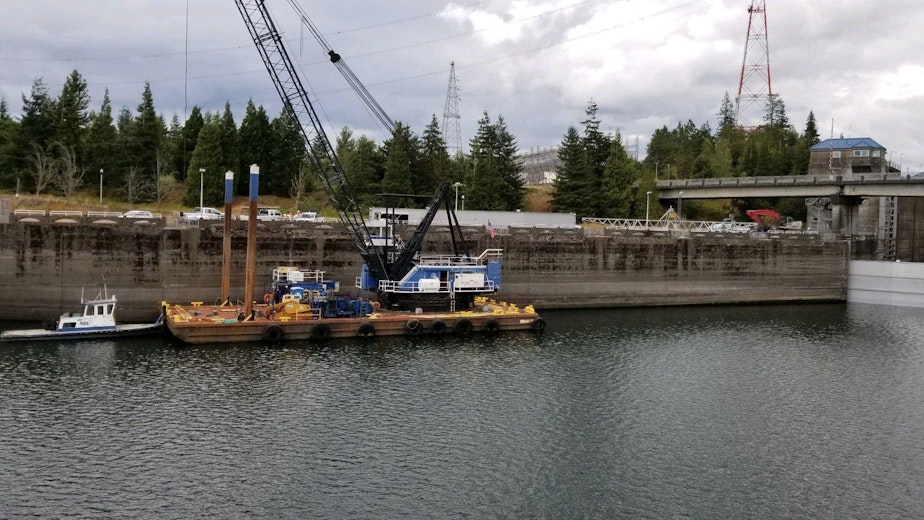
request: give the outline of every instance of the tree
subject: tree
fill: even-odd
[[[40,155],[47,156],[46,150],[54,140],[54,126],[53,103],[48,94],[47,89],[42,79],[38,78],[33,81],[30,97],[23,96],[23,107],[18,130],[14,137],[8,157],[17,175],[22,174],[35,181],[44,183],[40,185],[32,184],[39,194],[46,187],[48,182],[43,175],[36,176],[35,154],[37,150]]]
[[[163,152],[157,154],[156,174],[155,182],[152,188],[153,197],[156,202],[159,209],[163,201],[167,199],[175,187],[177,182],[175,174],[168,171],[169,162],[167,159],[168,153]]]
[[[32,154],[28,157],[32,167],[31,174],[34,181],[35,191],[35,195],[40,195],[43,190],[52,182],[57,174],[57,165],[53,157],[41,146],[37,144],[33,144]]]
[[[264,168],[271,168],[271,162],[273,143],[273,134],[269,118],[262,106],[256,107],[250,99],[248,101],[238,134],[240,139],[239,162],[236,168],[236,193],[243,195],[247,193],[247,184],[246,180],[250,165],[257,164]]]
[[[85,156],[84,164],[89,172],[96,172],[102,170],[109,174],[111,179],[115,180],[116,167],[119,163],[117,151],[118,143],[118,133],[113,123],[112,112],[108,88],[105,93],[98,113],[91,113],[89,117],[89,126],[86,133],[86,139],[84,144]]]
[[[290,196],[295,200],[295,210],[296,212],[300,211],[302,199],[305,199],[310,191],[311,183],[311,175],[305,163],[303,163],[297,174],[292,177],[290,191]]]
[[[499,205],[500,191],[501,185],[496,162],[497,128],[491,121],[489,114],[485,111],[478,123],[478,127],[475,134],[470,141],[470,154],[471,166],[465,177],[465,195],[470,209],[489,210],[495,209]]]
[[[557,151],[557,156],[560,162],[553,185],[554,189],[551,204],[552,210],[556,212],[586,214],[580,210],[581,206],[580,195],[586,191],[587,180],[585,174],[581,139],[579,134],[574,126],[569,126]]]
[[[633,202],[632,185],[636,178],[636,169],[634,160],[628,155],[621,142],[621,135],[617,133],[610,141],[610,152],[605,165],[602,183],[602,196],[598,198],[601,207],[597,208],[596,213],[600,216],[608,216],[618,218],[626,218],[630,216],[633,209]]]
[[[434,191],[439,184],[450,183],[454,181],[451,175],[451,160],[447,149],[447,145],[440,129],[440,125],[434,113],[430,122],[422,134],[421,149],[427,183],[424,191]]]
[[[177,180],[181,181],[185,180],[185,176],[196,144],[198,139],[199,133],[204,125],[204,119],[201,110],[198,106],[193,106],[188,117],[183,125],[179,135],[179,142],[175,143],[173,149],[173,166],[177,174]]]
[[[66,200],[70,200],[73,193],[83,185],[84,179],[84,171],[77,163],[76,153],[73,148],[70,148],[59,142],[54,144],[58,154],[57,159],[56,175],[52,179],[53,184],[59,189],[64,196]]]
[[[199,135],[186,176],[184,203],[189,206],[199,206],[201,185],[205,205],[219,205],[223,200],[223,191],[224,179],[223,172],[227,170],[222,154],[220,121],[217,117],[210,114],[205,117],[205,123]],[[200,184],[200,169],[204,169],[206,173]],[[261,168],[261,178],[264,172]]]
[[[16,162],[13,156],[15,140],[19,130],[19,124],[10,116],[5,98],[0,98],[0,186],[9,187],[13,187],[16,183],[18,176],[15,165]]]
[[[398,121],[391,138],[384,144],[385,162],[385,169],[381,184],[382,193],[400,194],[405,195],[418,193],[415,189],[420,183],[416,176],[413,166],[418,160],[418,140],[409,127]]]
[[[127,202],[132,205],[148,198],[151,186],[148,182],[139,166],[129,166],[127,174],[124,177],[124,184],[121,189]]]
[[[810,111],[806,120],[803,134],[803,138],[809,148],[810,147],[820,142],[820,137],[818,132],[816,120],[813,112]]]
[[[721,102],[720,109],[718,113],[717,130],[716,137],[728,137],[734,130],[736,122],[735,112],[735,108],[727,91],[726,91]]]
[[[137,116],[132,123],[128,150],[131,154],[129,164],[139,168],[139,173],[146,184],[153,184],[155,177],[156,157],[164,142],[166,133],[165,121],[156,114],[150,84],[146,82],[141,102],[137,107]]]
[[[286,196],[290,186],[291,178],[298,173],[305,158],[306,147],[299,122],[288,109],[283,108],[282,113],[271,123],[272,135],[272,144],[271,157],[268,165],[264,166],[267,175],[263,179],[265,170],[261,169],[261,190],[273,195]]]
[[[87,83],[75,69],[66,80],[59,97],[53,105],[55,121],[55,140],[60,143],[72,153],[76,162],[83,162],[83,153],[84,135],[89,123],[89,117],[87,110],[90,100],[87,88]]]
[[[518,158],[518,147],[515,139],[509,132],[505,123],[503,116],[498,116],[495,133],[497,140],[495,148],[496,163],[500,182],[500,202],[494,206],[499,210],[512,211],[521,208],[524,191],[523,167],[522,163]]]

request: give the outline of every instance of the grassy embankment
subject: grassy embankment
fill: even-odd
[[[12,209],[39,209],[49,211],[57,210],[96,211],[123,212],[133,209],[144,209],[167,215],[176,214],[193,209],[182,203],[183,189],[181,185],[161,203],[151,202],[132,205],[124,201],[104,195],[100,204],[99,192],[91,188],[85,188],[77,192],[69,199],[60,196],[49,194],[36,195],[27,193],[20,193],[18,197],[10,190],[0,190],[0,197],[13,198]],[[548,212],[550,206],[551,186],[531,186],[526,189],[522,211]],[[323,192],[315,192],[300,204],[300,210],[318,211],[323,216],[336,217],[336,212],[329,204]],[[260,196],[260,206],[278,207],[283,213],[296,212],[294,199],[274,196]],[[247,205],[247,197],[235,197],[233,206],[235,216]]]

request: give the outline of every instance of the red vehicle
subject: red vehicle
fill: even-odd
[[[757,223],[759,231],[766,231],[771,229],[792,230],[802,230],[802,222],[794,220],[790,217],[785,216],[781,217],[777,211],[769,209],[752,209],[746,211],[747,216]]]

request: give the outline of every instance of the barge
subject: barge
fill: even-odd
[[[454,272],[443,281],[433,278],[426,278],[403,285],[405,291],[428,297],[409,301],[420,303],[439,299],[450,291],[476,295],[470,299],[456,295],[451,302],[472,302],[464,308],[433,311],[418,307],[410,310],[384,308],[379,300],[339,294],[339,283],[324,279],[323,271],[303,271],[295,266],[282,266],[274,269],[270,288],[263,298],[263,303],[252,302],[249,314],[244,303],[217,302],[211,305],[200,302],[181,304],[162,302],[162,309],[166,325],[172,334],[181,341],[192,344],[300,340],[325,340],[333,338],[369,338],[377,336],[410,336],[451,334],[464,337],[474,333],[493,334],[504,331],[543,331],[546,323],[531,306],[520,307],[514,304],[495,300],[479,294],[480,289],[495,286],[491,280],[475,283],[478,278],[471,262],[463,262],[459,268],[468,272]],[[449,264],[438,264],[424,259],[424,266],[446,269]]]

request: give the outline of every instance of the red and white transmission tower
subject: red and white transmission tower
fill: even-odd
[[[765,0],[752,0],[748,10],[749,18],[747,36],[736,101],[735,123],[742,127],[742,117],[744,111],[752,105],[757,104],[763,109],[772,96],[771,75],[769,55],[767,21],[765,4]],[[752,122],[756,118],[750,118]]]
[[[441,132],[447,145],[447,151],[452,157],[462,153],[461,135],[460,128],[459,97],[455,71],[454,62],[451,62],[450,76],[447,91],[446,102],[444,110]]]

